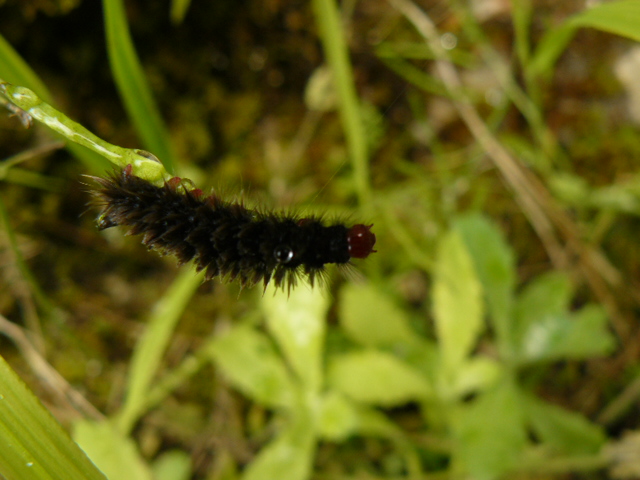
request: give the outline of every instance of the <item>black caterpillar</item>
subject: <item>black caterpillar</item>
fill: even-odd
[[[229,281],[238,280],[243,288],[262,282],[265,288],[272,279],[275,286],[290,289],[295,286],[298,276],[304,275],[311,285],[323,277],[325,264],[334,263],[341,265],[349,264],[351,258],[366,258],[373,250],[376,238],[367,225],[358,224],[349,228],[341,224],[324,225],[318,217],[299,218],[292,215],[257,211],[246,208],[243,204],[226,201],[214,194],[205,197],[201,189],[192,188],[189,181],[174,177],[159,187],[134,175],[130,165],[106,178],[90,177],[98,184],[93,194],[102,210],[97,222],[100,230],[119,225],[131,227],[127,235],[143,235],[141,243],[164,254],[174,254],[182,265],[193,260],[198,271],[205,270],[206,281],[216,277],[225,278]]]

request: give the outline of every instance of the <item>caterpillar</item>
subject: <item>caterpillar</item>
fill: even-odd
[[[238,280],[242,288],[262,283],[265,289],[271,280],[279,288],[291,290],[301,276],[312,285],[325,276],[325,264],[349,265],[352,258],[364,259],[372,253],[376,238],[369,225],[359,224],[348,227],[340,223],[325,225],[319,216],[300,217],[290,214],[268,212],[246,208],[243,203],[224,200],[214,193],[206,196],[188,180],[175,177],[158,186],[133,174],[131,164],[105,177],[90,177],[95,183],[92,192],[96,199],[95,204],[101,208],[97,223],[100,230],[120,225],[130,227],[126,235],[142,235],[142,243],[151,249],[176,256],[180,265],[193,261],[197,271],[205,270],[205,279],[210,280],[216,277],[230,281]]]

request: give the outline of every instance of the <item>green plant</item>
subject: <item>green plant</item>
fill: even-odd
[[[108,160],[120,167],[133,163],[138,174],[158,183],[176,171],[202,181],[210,168],[223,178],[262,180],[276,197],[289,188],[307,194],[305,183],[292,180],[318,174],[312,204],[331,197],[338,203],[356,202],[380,232],[379,253],[365,266],[367,280],[338,284],[335,300],[328,292],[297,290],[288,298],[268,292],[262,297],[214,288],[214,293],[196,294],[201,278],[185,268],[167,288],[157,265],[148,283],[143,272],[150,266],[132,263],[130,276],[104,268],[106,286],[96,294],[75,272],[55,271],[54,287],[20,235],[29,219],[45,215],[28,211],[21,185],[49,194],[41,205],[55,204],[63,194],[63,178],[38,164],[23,168],[26,153],[3,162],[0,175],[7,188],[0,204],[8,263],[17,265],[2,281],[16,301],[1,299],[13,321],[23,311],[29,335],[3,317],[0,328],[21,350],[20,356],[2,344],[2,354],[23,371],[22,358],[41,380],[69,417],[74,438],[108,478],[209,478],[213,479],[400,478],[533,476],[633,472],[634,464],[619,455],[634,439],[618,441],[606,428],[615,421],[638,428],[624,413],[635,398],[634,329],[624,297],[634,298],[624,284],[638,264],[633,218],[638,212],[637,182],[633,175],[609,181],[608,148],[622,158],[640,152],[633,128],[601,132],[602,113],[583,108],[579,117],[592,138],[579,138],[580,122],[571,123],[572,142],[564,141],[548,99],[553,98],[561,56],[580,29],[594,28],[638,41],[638,1],[613,1],[577,13],[555,24],[529,0],[511,2],[514,49],[505,56],[500,34],[463,2],[451,2],[451,20],[459,45],[452,50],[425,12],[407,0],[390,0],[389,14],[371,33],[376,42],[372,74],[348,57],[349,44],[361,55],[368,24],[350,10],[362,6],[318,0],[311,5],[329,68],[311,78],[329,80],[320,108],[300,116],[273,107],[272,88],[237,96],[212,79],[199,83],[197,62],[184,78],[172,70],[175,79],[194,81],[196,96],[167,88],[176,121],[165,127],[132,44],[122,1],[106,0],[103,5],[110,66],[130,119],[148,152],[108,144],[52,106],[52,96],[25,61],[0,36],[0,73],[3,97],[13,111],[52,127],[93,173],[102,173]],[[102,477],[4,363],[0,373],[0,444],[0,475],[10,478]],[[221,134],[228,149],[215,167],[175,153],[166,131],[196,151],[210,145],[198,135],[210,122],[199,117],[214,98],[225,115]],[[104,366],[104,380],[85,387],[107,416],[96,410],[59,377],[46,358],[81,384],[73,364],[92,361]],[[129,319],[117,325],[136,339],[132,354],[122,347],[133,339],[112,328],[119,316],[103,313],[127,303],[127,298],[147,299],[144,330]],[[273,122],[255,127],[256,112],[300,127],[287,143],[273,133]],[[498,96],[490,102],[472,76],[487,71]],[[96,306],[109,297],[108,307],[93,310],[82,329],[70,319],[82,318],[85,296]],[[242,419],[237,426],[217,417],[213,429],[206,420],[225,406]],[[216,435],[215,461],[201,463],[203,438]],[[189,2],[174,1],[171,20],[188,22]],[[597,175],[572,160],[599,153]],[[607,381],[582,373],[595,363],[608,372]],[[55,341],[70,358],[68,363],[44,344]],[[624,362],[622,370],[606,359],[616,348]],[[82,269],[101,264],[95,247]],[[563,392],[586,384],[592,397]],[[22,462],[26,451],[41,469]],[[118,263],[136,257],[121,249]],[[260,49],[247,56],[259,67]],[[357,92],[369,91],[369,104],[358,98]],[[101,343],[96,338],[113,335],[118,341]],[[60,255],[54,266],[74,263]],[[395,97],[382,107],[374,99]],[[112,359],[132,358],[125,367]],[[123,390],[104,388],[111,381]]]

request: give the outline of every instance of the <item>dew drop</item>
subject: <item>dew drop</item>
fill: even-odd
[[[451,50],[455,48],[457,46],[458,40],[456,35],[450,32],[447,32],[442,35],[440,39],[441,44],[443,48],[447,50]]]

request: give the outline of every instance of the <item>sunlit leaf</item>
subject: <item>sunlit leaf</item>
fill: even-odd
[[[400,345],[392,351],[397,357],[420,373],[426,380],[432,384],[436,383],[440,377],[440,354],[436,343],[427,339],[422,339],[419,341]]]
[[[483,326],[483,306],[481,286],[472,263],[471,258],[461,237],[458,233],[452,231],[445,235],[439,243],[435,268],[433,292],[434,311],[436,330],[446,375],[452,375],[474,347]]]
[[[573,26],[578,27],[589,27],[625,37],[636,41],[640,41],[640,32],[637,27],[640,23],[640,3],[636,0],[623,0],[596,4],[592,8],[588,8],[571,18],[568,23]]]
[[[192,475],[191,460],[190,455],[186,452],[178,450],[171,450],[161,454],[153,463],[152,469],[153,471],[153,480],[186,480],[190,479]]]
[[[488,358],[474,357],[461,365],[455,378],[452,388],[454,395],[459,398],[463,396],[477,391],[486,389],[495,383],[503,372],[502,366],[496,361]]]
[[[109,480],[129,480],[133,478],[141,480],[152,480],[151,471],[137,449],[135,442],[130,438],[123,435],[114,428],[113,424],[107,421],[97,422],[82,420],[74,423],[74,438],[92,460],[105,474]]]
[[[325,438],[330,440],[337,441],[343,440],[349,435],[353,433],[358,424],[358,418],[355,405],[348,399],[337,392],[333,391],[322,397],[318,422],[318,433]]]
[[[237,327],[216,339],[211,348],[211,353],[216,363],[230,380],[234,386],[250,397],[268,406],[288,406],[292,404],[294,387],[288,371],[281,358],[276,352],[270,340],[263,334],[247,326]]]
[[[573,315],[566,314],[552,315],[541,318],[538,322],[530,324],[528,330],[523,334],[520,355],[523,361],[530,361],[570,359],[584,359],[609,353],[615,347],[615,341],[608,329],[606,312],[599,306],[592,305],[584,307],[580,312]]]
[[[357,425],[357,432],[362,435],[374,437],[389,438],[402,436],[402,431],[400,427],[381,412],[378,409],[360,404],[356,405]]]
[[[494,388],[478,397],[471,405],[462,407],[454,422],[454,433],[459,446],[454,452],[454,467],[462,470],[472,478],[479,480],[494,479],[516,464],[517,460],[527,441],[527,437],[521,405],[521,394],[510,381],[503,381]]]
[[[537,278],[524,290],[517,300],[514,318],[516,324],[518,345],[517,354],[521,362],[527,362],[544,360],[548,361],[569,358],[580,359],[608,353],[614,346],[614,339],[607,329],[607,318],[603,309],[595,306],[586,306],[576,313],[571,313],[568,309],[572,293],[572,287],[566,275],[555,271]]]
[[[285,430],[274,440],[260,451],[258,455],[247,468],[241,479],[245,480],[272,480],[276,479],[299,480],[306,480],[310,474],[315,448],[315,431],[310,421],[300,410],[297,415],[289,422]]]
[[[513,299],[515,284],[515,264],[512,250],[507,244],[498,228],[482,216],[477,214],[471,214],[458,218],[455,223],[456,230],[459,231],[471,256],[486,297],[491,322],[496,330],[501,351],[508,355],[512,347],[513,335],[511,328],[511,319]]]
[[[514,310],[514,327],[517,337],[521,338],[531,325],[535,325],[547,318],[569,314],[567,310],[571,299],[572,287],[569,278],[561,272],[550,272],[534,279],[517,297]]]
[[[291,292],[289,296],[274,291],[272,287],[268,289],[262,300],[262,304],[266,319],[267,327],[277,341],[285,356],[300,380],[312,391],[319,391],[322,378],[322,357],[326,324],[326,316],[329,305],[328,299],[320,289],[309,289],[301,286]]]
[[[427,397],[431,394],[431,388],[425,379],[414,369],[400,361],[391,355],[381,351],[371,350],[362,352],[341,355],[335,358],[330,367],[328,377],[329,384],[354,400],[370,404],[389,406],[399,405],[412,401]]]
[[[342,327],[351,338],[360,343],[367,346],[385,346],[397,344],[414,343],[417,339],[417,335],[411,330],[407,316],[406,311],[402,309],[384,292],[377,289],[371,284],[349,284],[342,289],[339,306],[339,316]]]
[[[601,427],[593,423],[578,413],[569,411],[542,401],[532,396],[526,396],[524,404],[525,414],[532,427],[537,438],[545,444],[552,446],[559,452],[570,454],[592,454],[597,452],[608,439]]]

